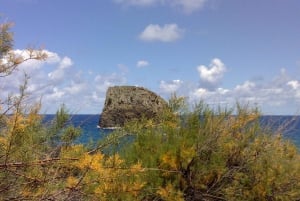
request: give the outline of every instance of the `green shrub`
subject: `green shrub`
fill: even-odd
[[[134,123],[126,128],[128,132],[133,131],[136,135],[135,141],[125,146],[121,153],[128,164],[140,162],[145,169],[144,179],[147,184],[143,187],[145,199],[178,200],[295,200],[300,199],[300,159],[295,146],[278,135],[272,135],[267,128],[261,127],[259,119],[260,115],[257,109],[250,109],[238,105],[234,110],[221,109],[213,110],[201,102],[192,111],[183,113],[177,120],[165,118],[160,125],[147,126],[149,122]]]

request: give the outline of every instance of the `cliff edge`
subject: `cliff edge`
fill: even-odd
[[[163,110],[167,107],[167,102],[159,96],[153,92],[146,89],[142,87],[128,86],[116,86],[112,87],[109,87],[106,93],[106,98],[104,106],[99,123],[100,128],[117,127],[121,127],[127,122],[134,120],[143,118],[150,119],[158,117]]]

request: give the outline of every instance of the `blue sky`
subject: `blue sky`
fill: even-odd
[[[42,112],[53,113],[63,102],[73,113],[99,114],[102,110],[107,87],[117,85],[131,85],[142,86],[157,93],[166,99],[174,92],[187,97],[191,103],[203,100],[208,104],[230,106],[237,101],[259,106],[264,114],[300,114],[300,0],[136,0],[0,0],[1,22],[14,21],[15,53],[26,57],[26,47],[43,47],[50,57],[44,62],[30,61],[23,64],[18,72],[1,80],[2,92],[17,92],[18,85],[22,83],[24,71],[31,76],[28,90],[33,93],[34,98],[42,98],[43,105]]]

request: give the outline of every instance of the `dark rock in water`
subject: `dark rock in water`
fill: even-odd
[[[167,102],[155,93],[148,90],[142,87],[128,86],[114,86],[107,89],[105,104],[101,116],[99,123],[100,128],[115,127],[121,127],[127,122],[143,118],[150,119],[154,119],[160,115],[167,106]]]

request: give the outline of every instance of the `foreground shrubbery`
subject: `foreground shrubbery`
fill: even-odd
[[[267,200],[300,200],[300,159],[295,146],[289,142],[282,139],[280,134],[271,134],[266,128],[262,128],[259,123],[259,113],[255,110],[250,110],[244,107],[237,106],[235,116],[229,111],[220,109],[216,111],[203,104],[199,104],[193,111],[183,114],[184,118],[178,121],[177,125],[167,121],[158,126],[151,126],[135,124],[136,140],[125,148],[123,153],[125,160],[129,163],[141,163],[143,167],[155,167],[158,171],[145,171],[144,175],[147,185],[142,189],[145,196],[150,200]]]
[[[65,108],[59,109],[54,120],[46,124],[42,123],[40,112],[40,103],[30,103],[26,89],[28,80],[25,75],[25,81],[18,95],[8,95],[6,100],[0,100],[0,200],[157,200],[166,201],[185,200],[300,200],[300,157],[295,146],[281,138],[280,133],[275,134],[262,127],[259,122],[259,113],[255,110],[238,106],[229,112],[226,108],[215,110],[202,103],[195,106],[193,110],[188,111],[184,104],[184,99],[174,97],[170,100],[169,109],[162,114],[159,121],[143,120],[128,123],[123,129],[117,130],[104,139],[91,145],[79,144],[74,143],[81,131],[70,124],[70,118]],[[9,24],[0,25],[0,77],[8,76],[24,61],[29,59],[42,59],[46,58],[42,51],[28,50],[31,58],[23,58],[17,57],[11,52],[12,36],[8,31]],[[153,122],[162,122],[157,125]],[[4,57],[7,62],[2,62]]]
[[[279,134],[272,134],[266,129],[261,127],[259,123],[259,112],[238,106],[233,116],[232,111],[224,110],[214,110],[201,103],[189,112],[178,113],[177,117],[170,109],[163,115],[161,123],[156,125],[150,120],[131,122],[123,129],[118,130],[91,147],[81,144],[75,144],[74,141],[80,133],[79,129],[68,124],[69,118],[64,108],[58,111],[55,119],[48,125],[42,124],[42,117],[38,114],[39,108],[30,106],[31,110],[24,110],[25,106],[16,103],[12,115],[1,115],[0,151],[0,196],[2,200],[298,200],[300,196],[300,159],[296,147],[288,141],[283,140]]]

